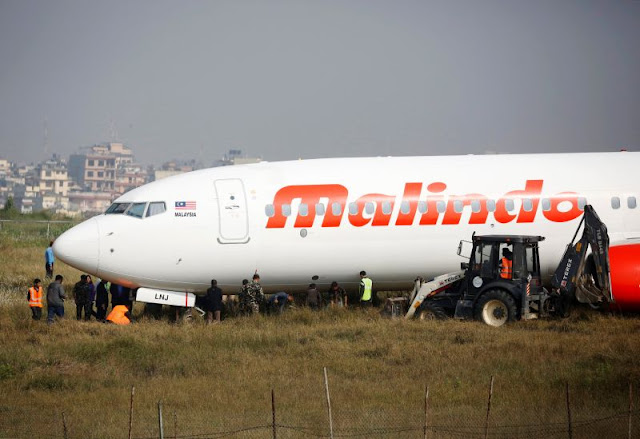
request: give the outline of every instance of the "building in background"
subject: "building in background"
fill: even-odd
[[[69,162],[69,175],[80,187],[83,191],[116,193],[117,170],[127,165],[131,165],[134,160],[133,151],[121,143],[109,143],[105,145],[96,145],[86,148],[80,153],[71,155]]]

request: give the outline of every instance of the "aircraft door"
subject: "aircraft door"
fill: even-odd
[[[249,242],[248,212],[245,192],[242,180],[238,179],[221,179],[214,182],[218,202],[219,220],[219,233],[218,242],[222,244],[244,244]]]

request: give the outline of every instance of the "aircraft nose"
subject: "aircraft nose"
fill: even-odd
[[[57,258],[71,266],[86,273],[97,275],[99,260],[99,232],[98,221],[94,218],[85,221],[65,232],[55,240],[53,247],[54,254]]]

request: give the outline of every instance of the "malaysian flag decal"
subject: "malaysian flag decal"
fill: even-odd
[[[196,201],[176,201],[175,204],[175,210],[192,211],[196,210]]]

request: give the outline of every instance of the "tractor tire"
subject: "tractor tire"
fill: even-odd
[[[475,311],[475,316],[477,320],[481,321],[490,326],[498,327],[515,320],[517,315],[517,308],[514,300],[512,296],[506,292],[501,290],[489,290],[481,296],[476,304]]]
[[[424,305],[419,308],[415,314],[415,318],[422,320],[430,321],[439,320],[444,320],[449,318],[446,312],[442,307],[435,305]]]

